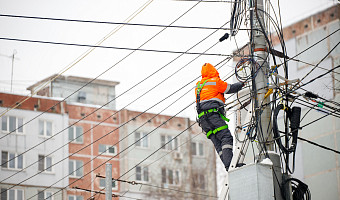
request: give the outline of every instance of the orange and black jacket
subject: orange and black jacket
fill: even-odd
[[[224,94],[234,93],[238,91],[242,88],[243,84],[241,82],[233,84],[229,84],[220,79],[218,71],[216,70],[214,66],[209,63],[205,63],[202,67],[201,73],[202,77],[201,81],[197,82],[196,86],[197,85],[205,83],[200,93],[200,101],[199,99],[200,108],[199,112],[213,108],[219,108],[224,105],[225,101]],[[197,86],[194,93],[197,94]]]

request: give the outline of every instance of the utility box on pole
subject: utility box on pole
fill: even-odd
[[[229,172],[229,187],[230,191],[229,196],[229,200],[274,200],[275,198],[274,192],[273,177],[273,166],[271,162],[267,164],[256,163],[244,166],[241,168],[237,168]]]

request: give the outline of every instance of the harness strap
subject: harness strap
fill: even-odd
[[[225,126],[222,126],[213,130],[211,130],[208,132],[207,133],[207,137],[208,139],[211,134],[216,134],[217,132],[228,128],[228,125],[223,125]]]
[[[206,111],[204,111],[198,114],[198,118],[199,118],[208,113],[216,112],[219,113],[220,117],[224,120],[228,122],[231,121],[227,118],[215,108],[214,108]],[[208,79],[204,81],[203,84],[198,83],[197,86],[197,92],[196,96],[197,100],[197,110],[199,110],[200,96],[201,91],[203,87],[209,79]],[[215,134],[219,131],[226,129],[228,129],[228,125],[227,124],[223,126],[222,126],[208,132],[207,133],[207,137],[208,139],[211,134]]]
[[[196,106],[199,111],[200,96],[201,91],[203,87],[209,79],[205,80],[202,85],[201,83],[200,85],[200,81],[197,85],[197,88],[196,101],[197,106]]]
[[[211,109],[210,109],[206,111],[204,111],[198,114],[198,118],[199,118],[206,114],[210,113],[215,112],[219,113],[220,117],[224,120],[228,122],[231,120],[227,118],[215,108]]]
[[[227,118],[215,108],[214,109],[210,109],[206,111],[201,112],[198,116],[198,118],[199,118],[208,113],[216,112],[219,113],[220,117],[224,120],[228,122],[231,121]],[[219,127],[213,130],[211,130],[208,132],[207,133],[207,137],[208,139],[211,134],[213,134],[217,133],[217,132],[228,128],[228,127],[227,123],[226,125]]]

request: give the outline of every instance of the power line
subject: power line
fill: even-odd
[[[51,166],[54,166],[64,160],[71,156],[72,156],[96,142],[102,139],[120,128],[128,123],[134,119],[130,119],[130,120],[113,130],[101,137],[97,139],[93,142],[85,146],[68,156],[54,164]],[[159,104],[173,95],[187,86],[199,77],[189,82],[185,85],[176,91],[166,97],[143,112],[138,115],[137,117],[141,115],[149,110]],[[105,119],[90,129],[83,133],[84,134],[90,131],[101,124],[103,122],[110,118],[125,108],[128,104],[123,108],[109,116]],[[24,168],[20,170],[8,177],[2,180],[0,183],[10,178],[24,170],[33,165],[39,162],[39,160],[35,162]],[[76,140],[79,136],[72,140],[53,151],[47,155],[45,156],[48,156],[52,154],[71,143],[72,141]],[[61,131],[56,134],[58,134],[77,123],[88,116],[97,111],[98,110],[96,110],[91,113],[85,117],[84,117]],[[17,157],[26,153],[34,148],[39,145],[47,141],[47,138],[46,140],[18,155],[17,156]],[[179,71],[179,70],[177,71],[167,78],[165,80],[167,79]],[[188,63],[188,64],[181,68],[182,69],[193,61],[193,60]],[[159,85],[160,84],[155,84],[154,88],[155,87]],[[175,102],[179,100],[179,99],[183,97],[178,98]],[[133,100],[130,104],[135,101],[137,100]],[[120,140],[121,141],[126,138],[126,137]],[[142,95],[139,98],[142,96],[147,93],[147,92]],[[160,112],[162,112],[166,109],[164,109]],[[158,115],[156,115],[152,118],[154,118]],[[185,93],[186,95],[189,91]],[[10,161],[9,159],[6,163]],[[160,82],[164,82],[164,80]],[[28,180],[27,178],[25,181]],[[31,177],[30,177],[28,178],[33,178]],[[170,104],[171,105],[174,103]],[[147,123],[143,124],[144,125]],[[36,174],[37,175],[40,173]]]
[[[105,192],[100,191],[92,190],[87,189],[78,187],[72,187],[75,189],[81,190],[89,192],[92,192],[98,194],[104,194],[105,196]],[[122,197],[130,199],[142,200],[140,198],[128,197],[124,195],[114,194],[112,194],[112,197]]]
[[[80,149],[76,152],[75,152],[67,157],[61,160],[56,163],[55,163],[51,166],[54,166],[64,160],[78,152],[84,149],[90,145],[100,140],[109,134],[113,132],[123,126],[129,122],[133,120],[134,119],[130,119],[130,120],[126,122],[120,126],[106,134],[100,138],[88,145]],[[29,179],[30,179],[35,176],[41,173],[43,171],[41,171],[19,183],[18,183],[10,188],[8,189],[10,189],[20,184]],[[93,158],[89,161],[83,165],[83,166],[87,164],[93,160],[94,159],[103,154],[104,152],[100,154]],[[129,146],[129,147],[122,151],[118,154],[115,157],[130,147],[132,146]],[[145,123],[135,130],[135,131],[139,129],[139,128],[147,123],[147,122]],[[127,136],[124,138],[123,138],[117,143],[115,145],[117,144],[127,137]],[[141,113],[137,116],[137,117],[143,114],[145,112]],[[68,175],[64,177],[61,180],[68,177]],[[153,117],[153,118],[159,115],[160,114],[158,114]],[[165,122],[158,127],[156,129],[158,128],[165,123]],[[168,121],[172,119],[171,117],[170,119],[166,121]],[[129,135],[133,133],[134,131],[129,134]],[[181,89],[185,87],[184,85]],[[110,160],[114,158],[113,156]],[[166,108],[165,109],[161,111],[161,112],[165,110]],[[188,83],[188,84],[192,82],[192,81]],[[162,101],[165,100],[164,98]],[[178,98],[176,101],[179,100]],[[75,171],[78,170],[77,168]],[[172,102],[171,106],[173,104]],[[155,130],[154,128],[153,132]],[[59,179],[58,183],[60,181]],[[189,91],[186,93],[187,94]],[[132,144],[133,145],[136,143]]]
[[[312,141],[308,140],[304,138],[299,137],[297,138],[303,141],[307,142],[318,147],[322,148],[326,150],[333,151],[335,153],[340,154],[340,151],[338,151],[334,149],[332,149],[323,145],[321,145]]]
[[[60,103],[64,101],[68,98],[73,95],[78,91],[85,87],[91,83],[102,75],[107,72],[114,67],[120,63],[131,55],[136,51],[134,50],[121,59],[112,66],[107,69],[96,77],[72,93],[61,101],[57,103],[53,106],[34,118],[30,120],[29,121],[29,122],[33,120],[39,116],[43,114],[49,110],[53,107],[60,104]],[[173,62],[174,60],[165,65],[161,68],[157,70],[153,73],[127,90],[124,92],[122,93],[124,94],[129,91],[133,88],[160,71]],[[166,28],[163,28],[162,30],[158,32],[141,45],[137,48],[140,48],[146,44],[158,35],[163,32]],[[169,24],[171,25],[177,21],[182,17],[196,6],[197,6],[199,2],[190,8],[180,16],[171,23]],[[23,126],[24,125],[28,123],[26,123],[11,132],[0,138],[1,139],[12,133]],[[187,50],[188,51],[189,51],[197,45],[202,42],[202,41]],[[10,110],[7,110],[0,115],[0,117],[2,116]],[[23,102],[21,102],[11,109],[15,108],[21,104]],[[23,101],[26,101],[27,99],[32,97],[32,96],[27,98]],[[115,99],[119,97],[118,95]],[[178,57],[179,58],[181,55],[178,56]],[[113,98],[112,102],[114,100]]]
[[[100,74],[82,87],[77,90],[78,91],[95,80],[108,71],[120,63],[131,55],[136,51],[134,50],[128,54],[109,68]],[[200,3],[198,2],[183,13],[177,18],[168,25],[171,25],[173,24],[185,15]],[[167,27],[165,27],[150,38],[138,47],[139,48],[143,47],[143,46],[149,42],[154,38],[163,32]],[[153,0],[150,0],[150,1],[144,4],[145,6],[136,14],[139,14],[144,8],[150,4]],[[20,102],[20,103],[14,106],[14,109],[15,108],[19,106],[23,102]],[[0,117],[2,116],[9,111],[8,109],[7,111],[1,114]],[[27,97],[24,101],[25,101],[33,96],[29,96],[31,97]],[[101,41],[103,41],[108,37],[106,37]],[[69,97],[68,95],[63,101],[67,98]],[[128,22],[133,19],[132,17]],[[70,95],[70,96],[74,94],[75,92]],[[114,33],[113,31],[112,35]],[[72,64],[71,68],[73,66]],[[12,109],[13,109],[12,107],[10,110]],[[85,56],[87,55],[86,53]],[[109,35],[110,37],[110,34]]]
[[[182,109],[174,115],[169,118],[169,119],[162,123],[151,131],[145,135],[137,141],[136,141],[127,147],[125,150],[132,146],[136,144],[136,143],[149,135],[157,129],[162,126],[167,122],[174,118],[175,117],[186,109],[194,103],[192,103]],[[78,178],[71,183],[68,184],[68,186],[62,188],[53,194],[54,195],[61,191],[70,185],[73,184],[89,174],[93,171],[97,169],[117,156],[124,151],[124,150],[122,151],[121,151],[115,156],[111,157],[107,160],[93,169],[94,170],[91,170],[87,173],[79,178]],[[59,182],[65,178],[68,178],[68,175],[67,175],[62,178],[56,181],[56,182],[42,190],[43,191],[44,191],[49,188],[55,184]],[[36,196],[38,195],[36,194],[37,195],[32,196],[26,200],[28,200],[31,199]],[[180,133],[179,135],[183,133],[183,132],[187,130],[186,128],[185,130]],[[90,161],[86,162],[89,163]],[[92,159],[91,160],[92,162]]]
[[[161,124],[146,135],[138,140],[138,141],[136,141],[125,149],[118,153],[116,156],[112,157],[108,160],[103,163],[80,178],[74,181],[68,185],[68,186],[76,182],[93,171],[101,166],[111,160],[115,157],[137,143],[139,141],[141,140],[163,125],[167,122],[169,121],[180,113],[194,103],[194,102],[187,106],[175,115],[170,118]],[[65,178],[68,178],[68,175],[60,179],[56,182],[47,188],[43,190],[45,190],[49,188],[53,185],[57,183]],[[82,167],[86,165],[92,161],[94,159],[100,155],[104,153],[104,152],[93,158],[92,159],[81,166]],[[142,126],[146,124],[148,122],[146,122],[138,128],[130,133],[129,135],[133,133],[133,132],[137,130]],[[124,125],[134,119],[130,119],[129,121],[124,123],[123,125]],[[121,139],[118,143],[120,142],[127,137],[129,136],[126,136],[125,138]],[[21,183],[19,183],[12,187],[12,188],[19,184]],[[114,130],[108,133],[108,134],[114,131]],[[79,168],[75,170],[75,171],[79,169]],[[191,88],[190,92],[192,90]],[[141,112],[140,116],[142,114]],[[158,115],[154,116],[155,117]]]
[[[219,197],[208,195],[197,193],[185,191],[171,188],[167,188],[155,185],[145,183],[134,181],[130,181],[118,179],[112,178],[112,180],[126,183],[133,185],[141,185],[145,186],[154,187],[160,189],[168,190],[178,192],[190,194],[194,194],[195,195],[209,197],[217,198]],[[96,175],[96,177],[102,178],[106,178],[105,177],[100,175]],[[165,154],[168,155],[170,154]]]
[[[11,108],[0,114],[0,117],[11,110],[18,107],[19,106],[24,102],[26,101],[34,95],[38,93],[41,89],[61,75],[67,71],[75,65],[92,52],[95,48],[91,48],[86,51],[74,61],[68,65],[62,70],[54,77],[50,80],[43,84],[41,84],[39,88],[32,92],[32,94],[24,98],[22,98],[18,104],[13,104],[15,105],[10,106]],[[153,0],[149,0],[140,7],[128,17],[125,21],[129,22],[130,21],[136,17],[139,14],[147,7],[153,2]],[[99,45],[114,34],[120,30],[123,26],[122,24],[121,26],[117,27],[114,29],[108,34],[106,36],[96,43],[96,45]]]
[[[206,53],[205,54],[197,52],[186,52],[174,51],[162,50],[148,49],[134,48],[120,47],[108,46],[96,45],[82,44],[70,43],[54,42],[50,41],[34,40],[23,39],[13,38],[8,38],[0,37],[0,40],[17,41],[22,42],[39,43],[44,44],[63,45],[70,46],[87,47],[98,48],[111,49],[120,50],[139,51],[149,52],[164,53],[184,54],[193,55],[197,55],[216,56],[228,56],[230,55]]]
[[[122,110],[145,95],[149,92],[163,83],[171,77],[187,66],[199,57],[201,55],[198,55],[198,56],[176,71],[169,76],[167,77],[158,84],[155,84],[155,86],[147,91],[131,102],[118,111],[114,113],[90,129],[85,132],[84,134],[88,132],[96,127]],[[13,158],[11,160],[15,159],[15,158],[24,154],[36,147],[66,130],[70,127],[74,125],[84,119],[90,115],[91,115],[103,107],[111,102],[115,99],[122,95],[122,94],[116,97],[102,106],[94,110],[94,111],[80,119],[74,123],[55,134],[51,137],[48,138],[42,142],[32,147]],[[50,155],[55,152],[62,148],[68,144],[75,140],[81,136],[79,136],[70,141],[57,149],[49,154]],[[215,30],[214,32],[209,35],[191,48],[193,48],[202,42],[216,32]],[[174,59],[170,62],[161,68],[163,68],[170,64],[174,61],[180,57],[179,55],[178,57]],[[23,169],[13,174],[9,177],[5,179],[7,179],[22,171]],[[180,90],[177,90],[177,91],[167,97],[161,101],[162,102],[163,101],[174,94]],[[209,48],[205,51],[205,52],[209,50],[214,47],[217,43],[216,43]],[[145,112],[160,103],[160,102],[150,108],[145,111],[143,112]],[[36,118],[38,117],[36,117],[29,121],[29,122]],[[31,166],[35,163],[33,163],[29,166]],[[139,84],[140,82],[135,85],[135,86]],[[190,83],[189,81],[189,83],[184,86],[186,86]],[[147,77],[148,79],[151,75]],[[126,90],[123,94],[127,92]],[[10,161],[9,159],[6,163]],[[28,122],[24,124],[24,125],[28,123]],[[40,160],[36,161],[39,162],[39,161]]]
[[[219,197],[208,195],[207,195],[196,193],[184,191],[171,188],[166,188],[159,186],[143,183],[138,182],[134,181],[129,181],[125,180],[117,179],[112,178],[112,180],[122,182],[128,183],[134,185],[142,185],[159,188],[159,189],[168,190],[179,192],[192,194],[202,196],[204,196],[217,198]],[[176,148],[174,148],[174,149],[161,156],[161,157],[157,159],[148,165],[146,166],[149,166],[155,163],[166,156],[175,151]],[[196,137],[200,134],[202,133],[202,132],[187,140],[183,143],[177,146],[177,148],[182,146],[188,142],[192,139]],[[98,175],[97,176],[97,177],[104,178],[106,178],[102,176]],[[197,123],[195,121],[193,125]],[[230,97],[234,95],[230,95]],[[166,145],[167,144],[163,145],[166,146]],[[130,178],[132,176],[131,174]],[[230,115],[233,113],[229,114]]]
[[[153,27],[174,28],[193,29],[197,29],[216,30],[230,30],[230,28],[207,27],[191,26],[185,26],[165,25],[153,24],[135,23],[115,22],[100,21],[72,19],[58,18],[41,17],[33,16],[16,15],[0,14],[0,17],[19,18],[29,19],[44,20],[59,21],[74,22],[89,23],[102,24],[121,25],[138,26]],[[242,29],[245,30],[250,30],[248,29]]]
[[[295,99],[297,100],[308,104],[310,104],[308,105],[298,102],[295,102],[299,104],[315,110],[318,111],[322,112],[326,114],[331,113],[329,114],[335,117],[340,118],[340,116],[339,109],[336,109],[332,111],[329,110],[324,108],[320,109],[319,107],[315,108],[315,106],[316,106],[318,105],[313,105],[312,103],[305,101],[301,99]],[[314,107],[308,106],[310,105],[312,105]]]
[[[183,16],[189,11],[195,7],[198,3],[196,5],[192,7],[183,14],[173,22],[173,23],[179,19],[179,18]],[[145,44],[153,38],[164,30],[163,28],[163,30],[159,32],[146,42],[143,45]],[[131,53],[129,54],[117,63],[114,66],[118,64],[120,62],[126,58],[130,55],[133,53]],[[49,139],[55,136],[56,134],[51,137],[45,140],[44,142]],[[174,61],[171,61],[171,62],[164,66],[163,68],[168,65],[172,62]],[[192,47],[193,48],[197,45],[199,44],[197,44]],[[160,71],[160,69],[155,72],[155,73],[159,71]],[[148,77],[147,77],[148,79],[151,75]],[[75,123],[71,125],[71,126],[75,124]],[[113,67],[112,65],[111,69]],[[145,80],[144,78],[143,82]],[[131,89],[130,87],[129,91]],[[92,82],[94,79],[91,81]],[[89,84],[88,82],[87,84]],[[65,128],[64,130],[66,130]],[[60,131],[59,133],[61,133]]]
[[[317,66],[328,57],[333,50],[340,44],[340,42],[339,42],[325,55],[327,56],[325,56],[319,61],[317,65],[312,68],[301,80],[300,78],[300,81],[304,80],[306,77],[312,73],[312,71],[314,71],[316,67]]]

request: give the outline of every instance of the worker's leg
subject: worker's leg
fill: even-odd
[[[222,161],[223,163],[222,154],[222,150],[221,141],[216,138],[216,135],[212,134],[211,134],[209,138],[212,142],[213,143],[217,153]]]
[[[225,129],[221,131],[220,131],[215,134],[217,139],[221,141],[222,157],[223,162],[227,171],[228,171],[233,155],[233,138],[229,130],[230,129]]]
[[[200,125],[202,128],[206,133],[210,131],[211,130],[215,130],[213,129],[218,128],[210,121],[209,117],[213,114],[208,114],[204,116],[200,119]],[[219,139],[218,140],[214,134],[211,134],[209,137],[209,138],[212,142],[215,148],[217,153],[223,162],[222,155],[222,150],[221,141]]]
[[[222,150],[222,158],[221,156],[222,161],[225,166],[226,170],[228,170],[233,154],[232,150],[233,146],[233,138],[229,130],[230,129],[224,129],[224,130],[217,132],[213,138],[215,138],[211,141],[213,142],[217,151],[220,156]],[[222,126],[226,125],[226,122],[222,119],[218,113],[214,113],[210,115],[209,114],[207,119],[206,120],[202,120],[201,124],[204,131],[214,130],[215,129]],[[222,148],[217,149],[215,143],[220,145],[219,146]],[[209,138],[211,139],[212,134]]]

